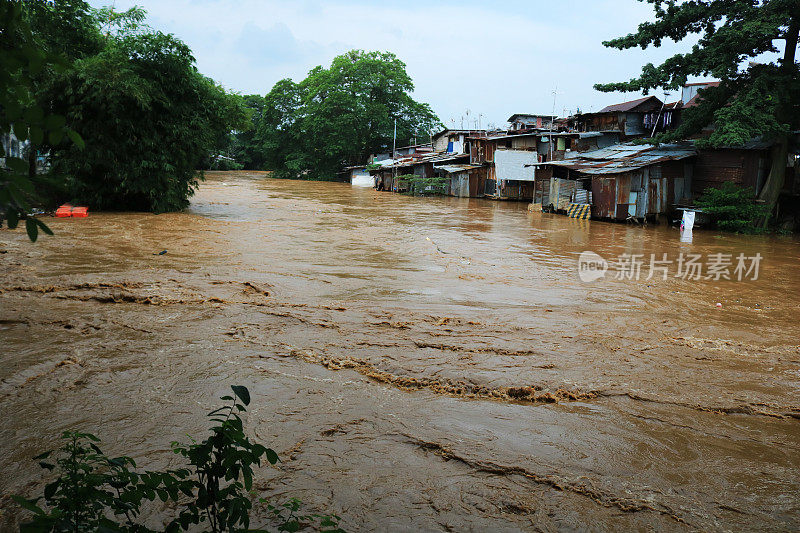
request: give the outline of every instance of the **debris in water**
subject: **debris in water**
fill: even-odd
[[[437,244],[428,237],[426,237],[426,241],[427,240],[433,244],[440,253],[445,254],[449,254],[449,252],[446,252],[441,249]]]
[[[164,255],[168,252],[167,251],[166,248],[165,250],[160,251],[162,252],[155,253],[152,255],[159,255],[157,256]]]

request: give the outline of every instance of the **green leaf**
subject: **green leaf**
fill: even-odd
[[[249,405],[250,401],[250,395],[247,387],[238,385],[231,386],[234,393],[241,400],[244,405]]]
[[[28,500],[20,496],[12,495],[12,500],[18,504],[25,509],[38,515],[45,515],[45,512],[41,508],[36,505],[36,500]]]
[[[47,130],[60,130],[66,125],[66,120],[64,116],[56,114],[50,115],[45,119],[44,125]]]
[[[40,145],[44,138],[44,132],[41,127],[35,126],[30,126],[30,138],[31,142],[35,145]]]
[[[64,131],[61,129],[56,129],[50,131],[48,135],[48,140],[51,145],[55,146],[61,143],[62,139],[63,141]]]
[[[38,226],[33,218],[29,218],[25,220],[26,231],[28,236],[31,242],[36,242],[38,235]]]
[[[37,522],[31,522],[20,524],[19,529],[20,533],[50,533],[52,530],[52,526],[50,522],[45,520],[41,521],[45,523]]]
[[[45,486],[44,492],[44,496],[48,501],[54,496],[57,490],[61,480],[57,480]]]
[[[46,234],[53,237],[54,233],[53,232],[44,222],[37,218],[35,218],[36,223],[42,231]]]
[[[277,453],[273,450],[269,448],[266,451],[266,456],[269,463],[273,465],[276,464],[279,460]]]
[[[39,123],[43,121],[44,117],[44,113],[42,109],[37,106],[33,106],[28,109],[24,112],[24,116],[25,120],[29,123]]]
[[[74,144],[81,150],[85,149],[85,144],[83,139],[78,133],[73,130],[67,130],[67,134]]]
[[[12,175],[9,180],[19,189],[29,194],[33,195],[35,191],[34,186],[30,179],[24,174],[20,174],[16,175]]]
[[[9,208],[6,214],[7,222],[9,229],[14,229],[17,227],[19,220],[19,212],[14,208]]]

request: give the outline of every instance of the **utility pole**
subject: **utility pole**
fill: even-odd
[[[397,170],[396,163],[397,165],[396,156],[396,146],[397,124],[397,120],[395,117],[394,122],[393,147],[392,154],[392,163],[393,183],[393,187],[396,187],[396,176]]]
[[[555,112],[557,89],[557,84],[556,87],[552,92],[553,96],[553,104],[549,134],[549,150],[550,154],[549,156],[549,160],[552,161],[554,148],[554,141],[552,136],[553,132],[553,128],[555,117]]]

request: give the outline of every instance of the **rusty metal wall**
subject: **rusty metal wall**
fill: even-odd
[[[487,171],[486,167],[479,168],[470,170],[470,175],[469,193],[470,197],[481,197],[484,195]]]
[[[503,181],[498,196],[502,198],[525,200],[532,200],[533,196],[533,188],[534,182],[526,181]]]
[[[625,220],[628,216],[630,205],[631,175],[628,173],[609,176],[593,176],[592,179],[592,216],[595,218],[608,218],[620,220]]]
[[[593,198],[592,215],[595,218],[616,218],[616,177],[612,176],[594,176],[592,179],[592,194]]]
[[[648,184],[648,194],[647,199],[648,203],[646,215],[651,215],[666,214],[669,207],[668,198],[669,200],[668,189],[668,179],[663,177],[661,178],[651,178]]]

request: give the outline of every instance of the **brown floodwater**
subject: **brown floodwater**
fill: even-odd
[[[677,228],[582,221],[529,211],[526,204],[455,198],[413,198],[340,183],[273,180],[260,173],[210,173],[186,213],[91,213],[88,219],[48,219],[56,235],[30,245],[21,231],[0,231],[0,407],[0,529],[11,529],[20,517],[7,495],[40,493],[45,479],[30,458],[56,445],[59,433],[72,427],[96,432],[110,454],[129,454],[148,469],[177,465],[168,443],[204,434],[205,414],[234,383],[249,386],[253,399],[246,421],[252,435],[278,452],[283,462],[257,472],[258,493],[280,500],[297,496],[310,510],[337,513],[348,530],[647,531],[798,530],[800,517],[800,243],[795,237],[733,236],[695,229],[692,243],[681,242]],[[624,280],[612,274],[587,284],[579,279],[577,261],[584,250],[611,260],[625,253],[677,260],[680,254],[761,256],[757,280],[690,280],[668,274]],[[155,526],[166,512],[156,509],[148,517]],[[253,524],[265,524],[266,511],[258,509]]]

